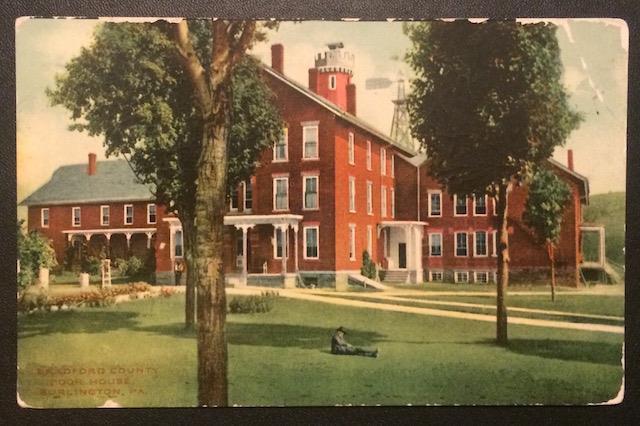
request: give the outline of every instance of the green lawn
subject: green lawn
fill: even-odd
[[[623,335],[510,325],[510,346],[504,349],[493,344],[494,324],[330,305],[279,298],[272,312],[266,314],[228,315],[230,402],[238,405],[433,404],[581,404],[606,401],[617,394],[623,373],[620,364]],[[194,334],[182,331],[183,299],[175,297],[150,299],[100,308],[19,316],[18,365],[18,383],[21,399],[34,406],[65,407],[101,405],[107,397],[72,394],[56,398],[42,394],[50,378],[39,367],[48,366],[103,367],[108,371],[115,366],[138,368],[127,385],[114,385],[121,393],[111,398],[125,406],[193,406],[196,402],[196,343]],[[347,338],[354,344],[377,346],[380,350],[380,358],[344,357],[330,355],[328,348],[331,334],[339,324],[348,330]],[[86,377],[69,375],[69,379],[87,381]],[[76,389],[84,384],[66,388],[58,383],[59,389]]]

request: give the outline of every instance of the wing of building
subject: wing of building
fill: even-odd
[[[255,174],[230,195],[229,210],[225,218],[225,268],[230,282],[239,285],[255,282],[265,285],[292,286],[299,282],[344,286],[351,275],[359,273],[365,250],[378,265],[383,280],[416,283],[442,281],[486,283],[495,280],[496,257],[496,219],[491,198],[467,197],[446,193],[429,175],[425,156],[400,145],[356,116],[356,88],[352,81],[354,56],[337,44],[316,56],[314,68],[309,69],[308,88],[285,76],[283,45],[273,45],[271,67],[264,65],[264,77],[273,91],[285,124],[280,141],[264,152]],[[57,170],[50,181],[22,202],[29,207],[28,226],[51,238],[60,263],[67,252],[87,243],[90,253],[107,252],[111,258],[155,255],[157,283],[175,283],[175,265],[184,256],[181,223],[153,201],[153,189],[137,182],[126,161],[97,161],[90,153],[88,165],[64,166]],[[579,286],[579,267],[582,260],[581,247],[582,205],[588,201],[588,180],[574,171],[572,159],[566,167],[552,160],[547,165],[571,186],[573,198],[565,211],[561,239],[555,256],[560,281]],[[512,278],[531,281],[548,273],[546,251],[537,245],[521,219],[527,192],[526,187],[517,187],[510,194],[509,224]]]

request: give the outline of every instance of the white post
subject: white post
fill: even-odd
[[[243,249],[242,260],[242,270],[241,285],[246,286],[247,284],[247,238],[248,226],[242,226]]]
[[[412,241],[413,239],[413,235],[411,227],[405,225],[404,227],[406,250],[405,248],[406,260],[406,268],[408,273],[407,280],[409,280],[410,274],[413,267],[413,255],[412,251],[413,245]]]
[[[288,225],[281,227],[282,239],[283,243],[282,258],[282,275],[286,275],[287,271],[288,249]]]
[[[127,247],[129,250],[130,246],[130,241],[132,234],[130,233],[125,233],[126,238],[127,242]]]
[[[147,249],[150,249],[151,247],[151,240],[153,233],[151,232],[146,232],[147,240]]]
[[[294,224],[290,226],[292,226],[294,233],[294,253],[295,251],[294,260],[294,269],[296,273],[299,271],[298,260],[299,262],[298,247],[298,224]]]

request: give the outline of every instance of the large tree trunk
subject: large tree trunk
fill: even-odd
[[[508,194],[509,184],[500,184],[498,188],[498,193],[496,199],[497,216],[498,222],[497,239],[498,243],[497,262],[497,286],[496,311],[497,319],[496,332],[497,344],[504,345],[508,344],[506,299],[507,295],[507,288],[509,280],[509,264],[510,260],[508,242]]]
[[[199,169],[196,208],[197,298],[198,344],[198,401],[200,406],[224,406],[228,405],[227,380],[227,349],[225,332],[226,302],[223,262],[223,218],[225,211],[226,165],[226,122],[223,114],[216,114],[211,122],[204,125],[203,148]]]
[[[555,288],[556,284],[555,275],[555,263],[554,248],[552,243],[548,242],[547,245],[548,254],[548,258],[550,263],[551,283],[551,300],[555,302]]]
[[[185,329],[194,329],[195,321],[197,270],[197,266],[195,260],[197,256],[196,243],[196,229],[193,216],[189,215],[185,215],[181,220],[184,240],[184,252],[186,263],[186,280],[185,303]]]

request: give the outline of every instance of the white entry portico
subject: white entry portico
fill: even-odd
[[[381,239],[384,249],[384,255],[387,265],[387,270],[407,270],[407,282],[416,283],[421,282],[423,273],[422,260],[422,241],[424,233],[424,227],[428,223],[419,221],[383,221],[378,224],[378,238]]]

